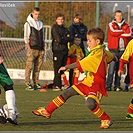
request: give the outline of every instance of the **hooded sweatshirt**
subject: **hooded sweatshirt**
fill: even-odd
[[[27,18],[27,20],[25,24],[24,25],[24,40],[26,44],[29,43],[30,45],[30,47],[31,49],[42,50],[44,49],[44,28],[43,24],[39,19],[37,20],[33,19],[31,12]]]

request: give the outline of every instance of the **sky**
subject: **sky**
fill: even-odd
[[[15,19],[15,15],[17,12],[17,7],[19,7],[23,6],[23,2],[11,2],[13,1],[5,2],[7,1],[3,2],[0,1],[0,19],[14,27],[16,20]]]
[[[7,1],[7,2],[5,1],[1,2],[0,0],[0,19],[4,21],[14,27],[15,23],[16,22],[15,17],[14,17],[17,12],[17,9],[15,8],[23,6],[23,1],[18,2],[16,1],[17,2],[13,1]],[[110,2],[104,1],[107,2],[107,6],[110,8],[113,8],[109,10],[112,10],[112,12],[115,7],[115,10],[119,9],[124,11],[128,10],[127,4],[128,5],[130,5],[130,9],[133,9],[133,2],[129,1],[123,2],[118,1],[114,1]],[[116,3],[117,3],[116,5],[118,6],[114,7],[115,4]]]

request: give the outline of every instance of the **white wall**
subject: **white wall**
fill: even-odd
[[[23,69],[7,69],[8,72],[12,80],[13,79],[20,79],[24,80],[25,78],[25,70]],[[54,76],[54,72],[53,71],[41,70],[40,72],[39,79],[42,80],[53,80]],[[84,74],[80,74],[79,80],[82,80],[84,78]],[[65,71],[67,78],[67,80],[69,76],[67,71],[66,73]],[[31,75],[31,80],[32,78],[32,73]]]

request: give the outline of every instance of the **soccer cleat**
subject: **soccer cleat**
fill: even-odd
[[[27,84],[25,90],[33,91],[34,89],[31,84]]]
[[[40,84],[39,83],[35,85],[34,86],[34,90],[40,90],[42,88]]]
[[[133,119],[133,114],[128,114],[127,112],[126,119]]]
[[[16,114],[14,114],[11,112],[10,111],[7,119],[7,121],[13,124],[18,125],[17,118]]]
[[[112,121],[110,120],[101,120],[101,124],[100,128],[104,129],[108,128],[112,125]]]
[[[45,89],[46,88],[47,90],[48,86],[49,85],[45,84],[42,86],[42,89]]]
[[[0,116],[0,123],[4,124],[8,121],[7,120],[4,116]]]
[[[32,113],[38,116],[42,116],[48,119],[51,117],[51,114],[47,112],[45,108],[43,107],[41,107],[37,110],[33,110]]]

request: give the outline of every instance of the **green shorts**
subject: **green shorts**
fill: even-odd
[[[8,73],[3,63],[1,64],[0,65],[0,85],[1,83],[2,87],[5,87],[5,85],[13,85],[13,82]]]

